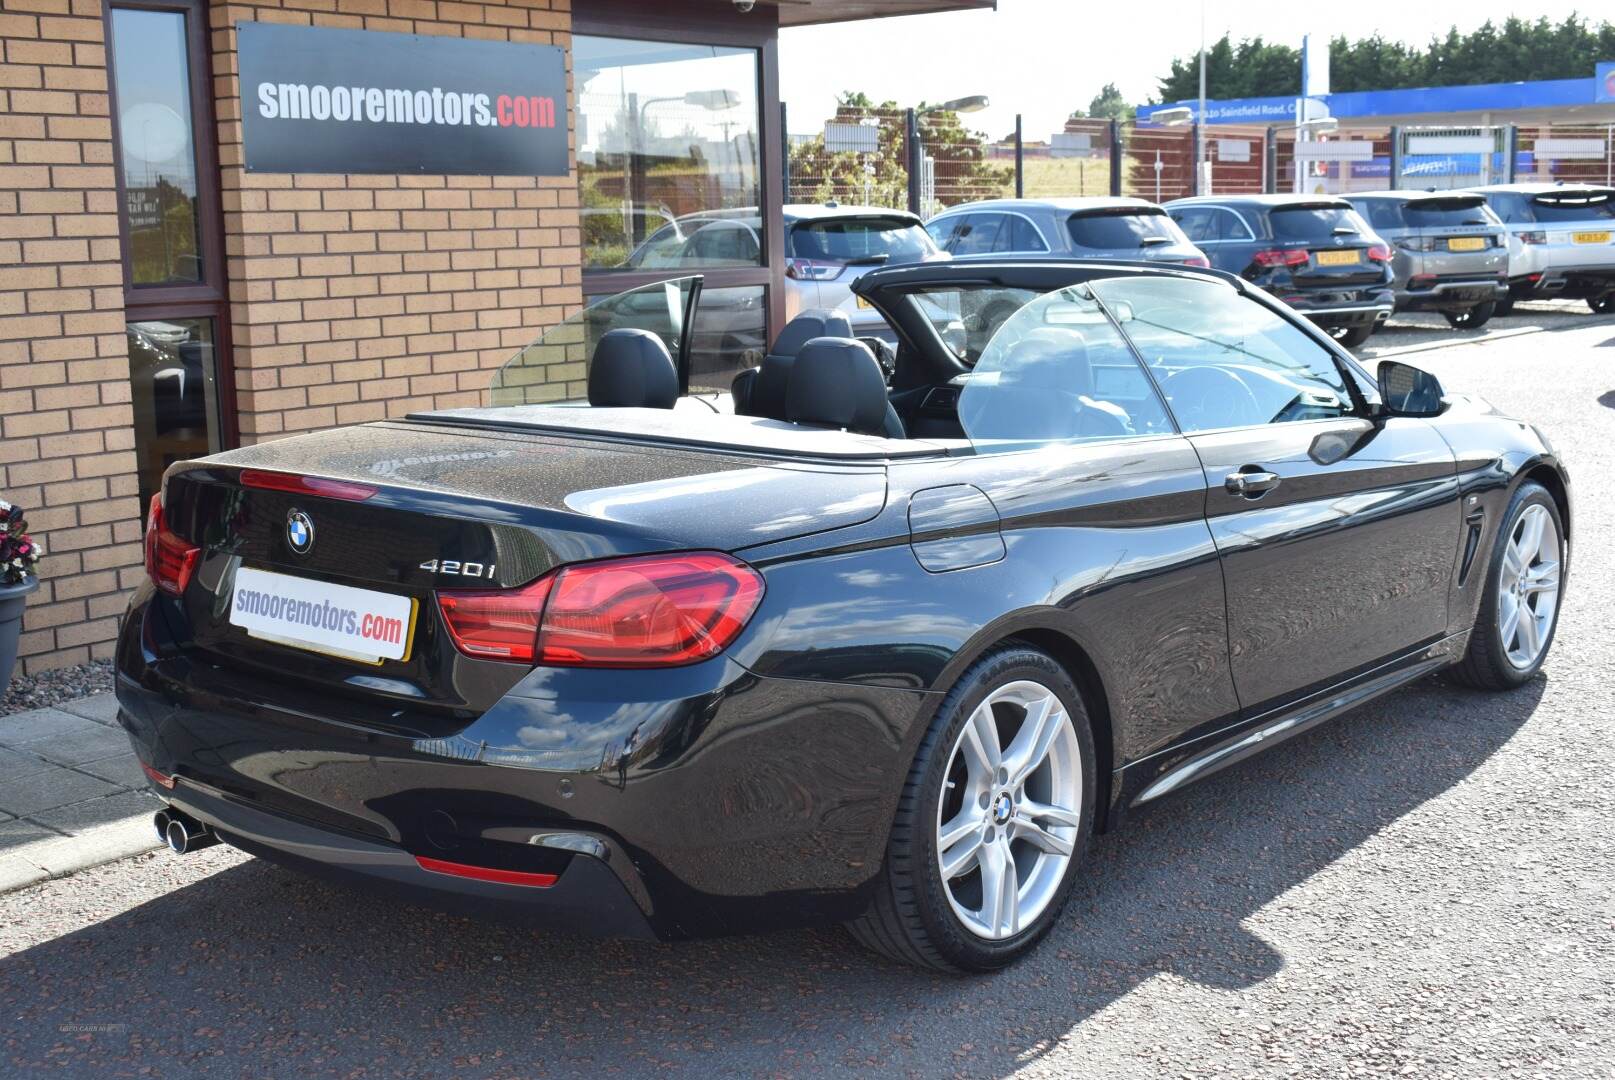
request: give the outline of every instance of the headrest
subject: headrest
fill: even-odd
[[[821,337],[804,344],[791,367],[786,395],[786,420],[795,423],[844,429],[866,434],[883,435],[889,403],[883,375],[869,348],[856,340]]]
[[[783,355],[769,354],[764,357],[752,386],[747,408],[750,415],[780,420],[785,420],[787,390],[791,371],[796,361],[795,355]]]
[[[828,309],[807,309],[789,321],[781,330],[769,352],[774,355],[795,356],[808,341],[821,337],[851,339],[853,335],[850,320],[844,312]]]
[[[590,405],[602,407],[640,407],[672,409],[679,395],[678,375],[668,350],[660,337],[650,331],[634,328],[616,328],[603,335],[596,346],[588,376],[588,398]]]

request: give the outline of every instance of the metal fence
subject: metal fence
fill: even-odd
[[[1349,129],[1299,141],[1294,127],[1213,125],[1203,128],[1202,171],[1196,177],[1196,129],[1076,118],[1051,138],[1022,139],[1020,129],[996,140],[969,128],[969,116],[891,109],[842,108],[821,130],[788,136],[787,201],[837,202],[910,209],[926,218],[947,207],[991,198],[1126,195],[1161,202],[1194,194],[1250,194],[1266,192],[1337,194],[1399,187],[1441,190],[1514,180],[1615,183],[1615,125],[1573,126],[1396,127]]]

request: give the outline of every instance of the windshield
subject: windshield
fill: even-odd
[[[1369,233],[1368,228],[1356,211],[1346,206],[1326,205],[1279,206],[1270,212],[1271,226],[1275,240],[1313,242],[1330,240],[1336,236]]]
[[[910,294],[908,298],[928,320],[944,345],[967,366],[974,366],[1002,324],[1038,294],[1033,290],[974,284],[962,284],[926,288]]]
[[[791,231],[792,254],[798,258],[847,264],[863,262],[893,264],[921,261],[938,251],[930,237],[920,225],[905,218],[877,217],[845,217],[798,223]]]
[[[1187,243],[1186,238],[1166,213],[1160,209],[1128,208],[1124,210],[1088,211],[1074,214],[1068,219],[1067,228],[1073,243],[1081,248],[1129,250],[1157,244]]]

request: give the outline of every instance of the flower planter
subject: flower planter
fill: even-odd
[[[39,587],[38,577],[30,577],[19,585],[0,585],[0,693],[8,687],[17,656],[23,615],[27,597]]]

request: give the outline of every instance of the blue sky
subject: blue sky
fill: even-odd
[[[1190,55],[1199,48],[1202,4],[1193,0],[1160,0],[1146,5],[1080,3],[1073,0],[999,0],[998,10],[885,19],[785,31],[780,38],[781,87],[791,132],[818,131],[841,89],[863,89],[877,100],[892,99],[902,104],[986,93],[994,106],[968,118],[969,124],[996,137],[1012,129],[1016,111],[1023,113],[1027,139],[1043,139],[1058,128],[1073,107],[1085,107],[1104,82],[1114,82],[1133,103],[1146,101],[1173,57]],[[1299,46],[1303,35],[1361,37],[1377,32],[1390,39],[1423,44],[1455,24],[1464,30],[1517,13],[1525,19],[1545,15],[1556,21],[1576,10],[1573,4],[1504,2],[1489,0],[1354,0],[1350,3],[1273,4],[1209,0],[1203,6],[1208,42],[1230,30],[1236,38],[1257,36]],[[1588,16],[1601,5],[1585,4],[1581,12]]]

